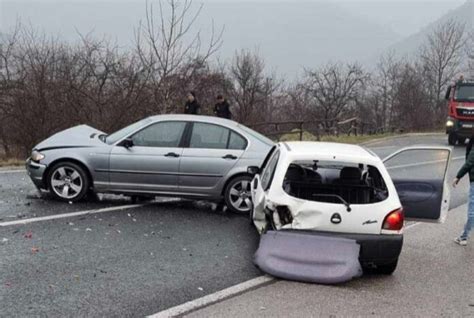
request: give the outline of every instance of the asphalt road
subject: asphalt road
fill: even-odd
[[[74,204],[66,204],[39,197],[24,172],[0,173],[0,316],[145,316],[262,275],[250,262],[258,244],[258,237],[247,218],[219,212],[213,212],[208,204],[187,201],[175,202],[157,202],[128,209],[119,208],[130,203],[129,199],[118,196],[101,196],[94,201]],[[369,145],[381,158],[402,147],[417,144],[446,144],[445,136],[417,136],[381,141]],[[63,214],[111,207],[107,212],[15,225],[1,226],[2,223]],[[457,191],[452,191],[451,208],[457,207],[465,202],[468,182],[464,179]],[[463,162],[464,147],[455,147],[449,173],[450,180]],[[420,171],[420,166],[414,166],[412,171]],[[421,163],[417,158],[413,158],[413,163]],[[374,278],[378,280],[391,278]]]

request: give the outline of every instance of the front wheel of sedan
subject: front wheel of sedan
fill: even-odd
[[[86,194],[89,187],[89,182],[87,174],[81,166],[71,162],[62,162],[53,166],[50,171],[47,178],[48,187],[52,196],[60,201],[73,202],[81,200]]]
[[[251,193],[251,183],[252,177],[248,176],[238,176],[231,180],[228,184],[225,190],[224,194],[224,198],[227,206],[232,212],[240,214],[244,214],[249,215],[252,208]]]

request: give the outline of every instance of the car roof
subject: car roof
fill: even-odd
[[[227,119],[217,117],[201,115],[176,114],[164,114],[160,115],[149,116],[154,121],[173,120],[196,121],[219,124],[230,127],[236,127],[239,125],[237,122]]]
[[[339,158],[356,162],[380,162],[380,158],[370,151],[358,145],[338,143],[326,142],[297,141],[293,142],[280,142],[280,148],[287,152],[285,154],[295,160],[299,158],[328,158],[335,159]]]

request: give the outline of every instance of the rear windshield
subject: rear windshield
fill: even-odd
[[[283,187],[286,193],[294,197],[306,200],[330,203],[349,204],[368,204],[384,201],[388,196],[388,191],[382,176],[376,167],[369,165],[343,162],[311,160],[313,161],[295,161],[290,164],[285,176]]]

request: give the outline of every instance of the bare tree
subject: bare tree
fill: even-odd
[[[470,76],[474,78],[474,30],[471,30],[468,36],[468,39],[466,43],[465,50],[467,58],[467,65],[468,71]]]
[[[196,21],[202,9],[202,4],[196,8],[191,0],[170,0],[164,1],[158,0],[158,13],[155,12],[154,2],[147,3],[145,22],[141,22],[136,33],[136,48],[144,69],[153,86],[155,109],[160,112],[165,112],[177,111],[176,106],[171,103],[173,91],[171,84],[178,73],[182,76],[190,76],[196,71],[221,47],[223,28],[216,33],[213,23],[211,35],[206,46],[203,46],[199,30],[193,30]],[[182,72],[185,66],[186,72]]]
[[[247,123],[272,119],[268,118],[271,111],[272,104],[271,97],[278,88],[280,83],[272,76],[267,77],[265,74],[265,64],[263,60],[256,52],[252,52],[248,50],[243,50],[236,54],[229,69],[229,76],[233,86],[229,94],[235,104],[235,111],[237,119],[243,123]]]
[[[446,87],[453,79],[458,72],[462,61],[463,53],[463,49],[465,42],[465,25],[453,20],[450,20],[438,26],[427,36],[426,43],[421,47],[420,56],[428,91],[433,109],[437,114],[439,118],[444,117],[444,109],[443,94]]]
[[[306,89],[310,96],[310,103],[313,117],[317,119],[323,120],[324,129],[328,130],[334,127],[337,120],[346,119],[341,117],[348,117],[348,113],[353,113],[353,108],[357,102],[362,96],[362,92],[369,76],[358,64],[349,64],[345,66],[339,63],[330,63],[320,68],[306,71],[306,80],[304,84]]]

